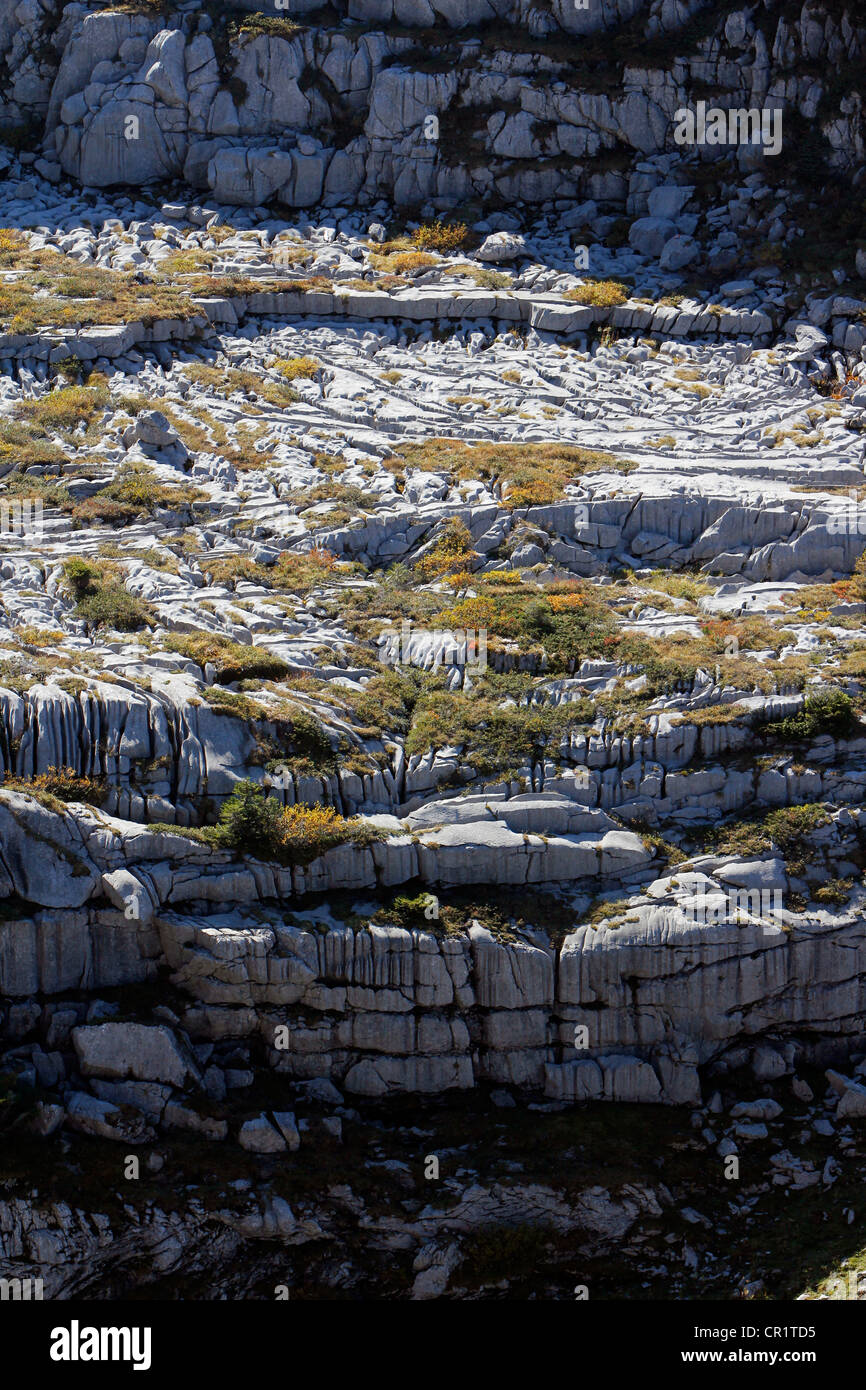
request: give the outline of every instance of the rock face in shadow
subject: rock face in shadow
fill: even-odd
[[[157,14],[97,10],[55,21],[39,7],[9,8],[0,43],[11,76],[4,106],[10,120],[39,116],[45,160],[87,186],[138,185],[180,176],[223,203],[258,206],[273,199],[290,207],[375,201],[380,195],[410,205],[432,200],[440,207],[496,196],[507,202],[596,197],[646,212],[643,158],[676,151],[675,118],[712,88],[722,109],[782,110],[793,121],[814,119],[819,101],[812,66],[818,56],[847,73],[862,59],[865,32],[855,13],[811,6],[796,17],[717,5],[707,7],[627,0],[577,7],[569,0],[536,7],[524,0],[432,4],[429,0],[355,0],[338,20],[304,3],[269,18],[209,14],[207,8]],[[859,109],[831,104],[819,110],[830,162],[851,169],[862,146]],[[654,214],[643,223],[645,240],[652,224],[667,268],[683,267],[694,257],[693,245],[674,223]],[[761,164],[762,152],[744,144],[738,154],[744,175]]]

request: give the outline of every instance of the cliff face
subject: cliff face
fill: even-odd
[[[548,795],[456,804],[458,823],[441,825],[455,803],[428,804],[421,822],[377,818],[387,837],[369,847],[342,845],[300,869],[216,854],[200,843],[77,807],[60,814],[9,792],[2,801],[3,891],[11,906],[0,931],[0,991],[11,1003],[0,1015],[3,1032],[68,1042],[69,1023],[94,1016],[86,998],[103,989],[169,982],[183,1047],[196,1046],[200,1065],[181,1063],[179,1045],[165,1028],[122,1023],[91,1059],[103,1026],[79,1027],[72,1034],[77,1054],[54,1080],[97,1076],[118,1084],[98,1093],[103,1100],[132,1104],[163,1123],[183,1101],[170,1087],[225,1098],[225,1078],[218,1064],[201,1077],[215,1045],[241,1040],[256,1069],[296,1081],[327,1077],[362,1098],[468,1089],[483,1081],[526,1088],[554,1099],[696,1103],[702,1094],[698,1066],[736,1066],[770,1056],[779,1076],[800,1062],[847,1053],[862,1043],[864,927],[858,897],[844,910],[817,912],[806,919],[782,906],[794,887],[838,881],[863,861],[861,810],[842,810],[815,827],[808,869],[790,866],[779,855],[754,861],[703,855],[682,871],[652,878],[652,851],[632,832],[612,829],[605,815]],[[483,903],[485,885],[505,885],[525,894],[538,926],[499,923],[481,906],[458,917],[436,895],[465,886]],[[387,890],[420,880],[429,890],[410,909]],[[581,923],[594,890],[609,890],[600,915]],[[304,897],[322,891],[350,898],[350,907]],[[564,901],[547,896],[557,881],[571,890]],[[138,1082],[163,1083],[148,1099]],[[363,894],[385,894],[379,912]]]
[[[368,205],[381,196],[399,205],[447,208],[478,201],[487,206],[588,198],[633,211],[652,185],[641,166],[648,157],[678,156],[675,113],[704,99],[722,108],[780,110],[805,175],[823,165],[850,177],[863,165],[864,135],[857,72],[863,59],[866,29],[854,6],[776,1],[740,8],[694,0],[607,0],[580,9],[570,0],[460,0],[364,0],[325,6],[294,0],[270,18],[213,4],[103,6],[4,1],[0,11],[0,47],[6,74],[1,112],[6,124],[26,126],[49,171],[56,168],[86,186],[131,186],[179,178],[225,204],[259,205],[272,200],[289,207]],[[743,173],[774,157],[745,144],[735,152]],[[712,161],[724,151],[707,144],[700,156]]]

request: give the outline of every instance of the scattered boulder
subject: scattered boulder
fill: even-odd
[[[122,1079],[130,1077],[136,1080],[162,1082],[181,1088],[188,1082],[198,1083],[200,1079],[199,1069],[185,1047],[179,1043],[171,1029],[164,1025],[149,1025],[127,1022],[108,1022],[73,1028],[72,1037],[83,1075]]]
[[[866,1118],[866,1086],[833,1070],[828,1070],[825,1074],[832,1088],[839,1097],[836,1112],[838,1118]]]
[[[258,1154],[271,1154],[285,1152],[289,1146],[282,1130],[276,1128],[264,1113],[243,1123],[238,1136],[241,1147],[250,1152]]]
[[[489,234],[475,253],[479,260],[495,263],[500,263],[512,261],[525,253],[526,247],[523,237],[511,232],[502,231]]]

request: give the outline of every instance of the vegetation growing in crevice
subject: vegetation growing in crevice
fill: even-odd
[[[156,626],[156,616],[147,601],[129,592],[125,586],[121,570],[111,561],[98,563],[78,557],[73,557],[63,563],[62,570],[65,587],[75,602],[75,616],[95,628],[107,628],[129,633]]]

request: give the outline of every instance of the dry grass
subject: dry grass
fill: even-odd
[[[640,580],[641,586],[676,598],[684,599],[696,604],[701,598],[714,592],[714,586],[692,574],[670,571],[661,571]]]
[[[303,597],[313,590],[355,573],[357,567],[349,562],[338,562],[333,553],[321,547],[315,547],[305,554],[281,553],[275,565],[266,567],[256,564],[248,554],[220,557],[205,553],[198,557],[201,569],[210,575],[214,584],[233,586],[239,579]]]
[[[818,431],[809,431],[801,427],[794,427],[786,430],[782,429],[768,430],[768,435],[774,440],[773,447],[777,448],[789,441],[799,448],[815,448],[824,441],[824,435]]]
[[[278,359],[273,365],[287,380],[306,379],[313,379],[321,369],[321,364],[314,358],[307,356],[288,359]]]
[[[32,333],[44,327],[58,326],[71,328],[141,321],[147,323],[166,318],[188,318],[198,312],[190,302],[185,288],[176,284],[137,280],[134,275],[95,266],[84,267],[67,255],[53,250],[30,250],[28,239],[20,232],[5,229],[0,232],[0,324],[5,332]]]
[[[301,279],[261,279],[236,275],[217,276],[209,271],[217,253],[198,251],[183,252],[169,258],[151,277],[94,266],[85,266],[54,249],[32,250],[24,234],[13,229],[0,229],[0,330],[17,333],[31,333],[53,326],[73,328],[139,322],[147,325],[163,319],[187,319],[201,312],[191,299],[196,296],[236,296],[267,293],[331,291],[334,284],[324,275]]]
[[[89,425],[102,414],[110,402],[109,392],[102,386],[63,386],[55,389],[35,399],[18,402],[14,408],[17,418],[28,422],[36,432],[71,432],[81,424]]]
[[[374,270],[391,275],[401,275],[412,274],[437,264],[436,257],[420,251],[407,251],[384,254],[371,253],[369,257],[370,265]]]
[[[461,263],[451,268],[451,273],[458,277],[470,279],[480,288],[495,290],[505,290],[511,287],[513,280],[511,275],[505,272],[497,271],[468,263]]]
[[[281,659],[270,654],[267,650],[253,645],[240,644],[218,634],[201,632],[193,635],[172,635],[167,642],[168,649],[185,656],[203,668],[207,665],[213,666],[216,681],[222,684],[228,684],[241,680],[280,680],[287,672],[288,668]]]
[[[41,429],[35,429],[29,424],[3,420],[0,424],[0,465],[13,463],[18,467],[24,469],[33,465],[44,466],[60,463],[65,457],[64,451],[55,443],[47,439]]]
[[[604,452],[584,449],[578,446],[536,443],[525,444],[485,442],[470,445],[455,439],[438,438],[396,447],[397,458],[385,462],[394,471],[407,467],[446,473],[453,481],[482,480],[491,485],[502,484],[505,505],[514,508],[551,503],[563,499],[565,487],[586,474],[606,470],[628,474],[636,465],[632,462]]]
[[[222,394],[228,395],[236,393],[257,397],[274,406],[284,408],[299,401],[298,394],[290,386],[264,379],[254,372],[235,368],[193,363],[183,366],[184,375],[198,385],[212,388]]]
[[[626,303],[630,294],[629,288],[619,282],[590,280],[567,291],[563,297],[568,300],[583,305],[595,307],[615,307]]]
[[[166,484],[159,481],[153,469],[142,463],[124,465],[112,481],[93,496],[75,504],[72,510],[73,521],[80,524],[102,522],[111,525],[124,525],[143,513],[152,515],[158,507],[173,510],[189,507],[206,496],[201,490],[189,484]]]
[[[701,399],[705,399],[713,394],[713,388],[698,382],[678,380],[666,380],[661,385],[666,389],[673,389],[694,395]]]

